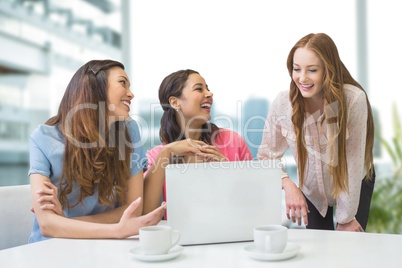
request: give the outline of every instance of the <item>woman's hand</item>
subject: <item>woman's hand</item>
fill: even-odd
[[[220,152],[216,146],[208,145],[204,145],[203,147],[199,148],[201,152],[198,155],[202,156],[206,162],[216,161],[217,162],[222,162],[227,161],[226,157]]]
[[[119,227],[118,227],[121,233],[121,238],[125,238],[134,235],[138,234],[141,227],[155,225],[159,223],[163,216],[165,212],[166,208],[166,204],[164,201],[159,207],[145,215],[141,216],[135,216],[135,211],[141,203],[141,197],[139,197],[129,205],[125,211],[124,211],[119,223],[118,222]]]
[[[190,139],[189,138],[184,140],[173,142],[165,146],[167,150],[168,148],[172,155],[179,156],[193,155],[194,156],[201,157],[205,162],[216,161],[227,161],[226,157],[220,152],[216,146],[209,145],[204,142],[196,140]]]
[[[355,219],[353,219],[353,220],[349,222],[344,224],[340,224],[338,223],[336,230],[339,231],[347,231],[360,232],[364,232],[364,230],[357,220]]]
[[[165,149],[169,150],[170,153],[175,156],[195,155],[199,153],[200,153],[200,148],[207,145],[207,144],[201,141],[188,138],[187,139],[170,143],[165,146]]]
[[[286,212],[287,218],[292,220],[295,224],[297,217],[297,222],[300,227],[301,221],[303,219],[305,225],[308,226],[308,220],[307,213],[309,212],[307,204],[304,196],[299,188],[291,181],[289,177],[282,178],[282,186],[285,192],[286,208]]]
[[[36,200],[38,201],[36,202],[40,203],[40,208],[44,210],[51,210],[57,214],[58,215],[65,217],[62,207],[62,206],[58,198],[58,188],[55,186],[49,181],[45,180],[42,188],[35,193],[40,194],[40,198]]]

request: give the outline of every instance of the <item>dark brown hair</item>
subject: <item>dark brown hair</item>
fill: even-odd
[[[173,73],[164,78],[159,88],[159,100],[163,110],[164,111],[161,120],[160,137],[161,141],[167,144],[176,141],[185,139],[184,129],[181,129],[176,119],[176,113],[174,109],[170,106],[169,101],[169,97],[175,97],[180,98],[182,95],[183,89],[186,82],[191,74],[199,74],[198,72],[190,69],[180,70]],[[219,129],[215,124],[208,122],[202,126],[201,140],[208,144],[212,144],[212,137],[216,137]]]

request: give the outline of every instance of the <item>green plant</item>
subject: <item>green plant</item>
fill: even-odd
[[[393,164],[393,176],[384,178],[378,177],[375,184],[370,211],[370,216],[367,228],[367,232],[390,233],[398,234],[402,232],[402,125],[395,103],[392,109],[392,116],[394,135],[391,142],[387,142],[380,133],[376,133],[383,147],[390,156]]]

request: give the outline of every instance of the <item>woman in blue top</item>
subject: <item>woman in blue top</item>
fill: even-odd
[[[166,205],[164,204],[148,214],[142,216],[143,178],[143,170],[147,164],[144,150],[141,144],[138,126],[129,116],[130,104],[134,96],[130,89],[130,82],[122,64],[111,60],[94,60],[83,65],[73,76],[62,99],[57,115],[49,119],[44,125],[40,125],[32,134],[30,140],[30,168],[29,172],[35,222],[29,242],[35,242],[51,237],[76,238],[124,238],[138,233],[140,227],[158,223],[163,215]]]

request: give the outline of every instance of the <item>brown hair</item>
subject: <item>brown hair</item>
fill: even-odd
[[[345,84],[350,84],[359,88],[364,92],[362,87],[351,75],[341,60],[336,46],[332,39],[327,35],[322,32],[317,34],[309,34],[300,39],[291,50],[287,59],[287,66],[289,74],[292,78],[293,66],[293,59],[295,52],[298,48],[306,48],[314,52],[323,63],[324,67],[324,98],[328,104],[337,103],[337,111],[331,110],[331,106],[327,111],[325,108],[324,113],[327,123],[336,123],[336,127],[330,134],[329,141],[331,145],[330,153],[330,160],[328,168],[333,177],[334,186],[332,194],[335,198],[343,191],[348,191],[346,148],[346,131],[347,117],[346,102],[343,90]],[[292,115],[292,121],[296,135],[299,176],[299,184],[300,188],[303,186],[305,171],[308,159],[303,130],[305,111],[306,113],[304,99],[293,80],[291,79],[289,96],[293,110]],[[365,93],[368,110],[365,161],[366,178],[370,179],[373,174],[373,160],[374,126],[372,113],[370,104],[366,93]],[[337,115],[336,122],[330,119],[329,112],[335,112]]]
[[[188,79],[189,75],[194,74],[200,74],[196,71],[189,69],[185,70],[180,70],[173,73],[164,78],[159,88],[159,97],[160,103],[164,112],[161,119],[160,138],[162,142],[166,143],[170,143],[176,141],[186,139],[183,128],[182,130],[176,120],[176,112],[171,106],[169,102],[169,98],[173,96],[179,98],[182,96],[183,89],[185,84]],[[207,123],[202,125],[202,129],[201,140],[208,144],[212,144],[212,137],[216,137],[219,129],[215,124],[211,123]]]
[[[110,69],[116,67],[124,69],[124,65],[119,62],[110,60],[91,60],[76,71],[67,87],[59,107],[57,115],[49,119],[45,124],[57,126],[65,138],[65,146],[62,173],[60,180],[60,200],[63,206],[70,208],[82,203],[83,199],[98,191],[98,199],[100,204],[114,207],[117,202],[124,203],[127,189],[127,181],[130,176],[130,157],[131,149],[127,146],[131,141],[124,122],[118,121],[109,125],[109,112],[107,108],[107,97],[108,75]],[[67,197],[72,191],[73,187],[80,189],[79,200],[74,204],[69,204]],[[129,142],[121,143],[122,139]]]

